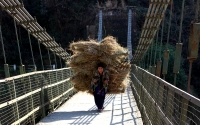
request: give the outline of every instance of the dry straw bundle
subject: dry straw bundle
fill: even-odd
[[[110,94],[114,94],[123,93],[125,90],[127,82],[126,82],[131,66],[127,61],[128,54],[128,50],[120,46],[115,38],[111,36],[109,36],[105,38],[100,42],[96,42],[95,40],[74,42],[70,44],[70,49],[73,53],[72,57],[71,55],[71,59],[67,64],[73,69],[74,75],[71,79],[74,85],[75,90],[80,91],[86,91],[90,93],[92,93],[90,89],[91,82],[93,74],[97,69],[97,65],[100,61],[106,64],[106,68],[109,72],[110,76],[110,79],[108,87],[108,93]]]

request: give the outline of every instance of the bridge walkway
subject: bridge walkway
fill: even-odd
[[[130,125],[128,124],[135,125],[141,125],[143,124],[140,112],[137,106],[136,102],[132,93],[132,90],[130,86],[128,86],[126,91],[122,94],[118,94],[114,95],[112,94],[107,94],[106,97],[105,102],[104,104],[105,108],[101,113],[97,112],[97,109],[95,105],[93,96],[87,93],[79,92],[76,94],[59,108],[50,114],[40,121],[37,125],[66,125],[83,124],[100,125],[98,124],[105,125]]]

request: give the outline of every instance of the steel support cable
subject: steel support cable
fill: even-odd
[[[150,67],[152,64],[152,56],[154,43],[152,40],[151,50],[150,61]]]
[[[165,17],[163,17],[162,25],[161,34],[161,39],[160,46],[159,57],[160,62],[161,60],[161,54],[162,48],[163,36],[164,25]]]
[[[60,57],[59,55],[60,63],[61,69],[62,67],[62,62]]]
[[[59,55],[60,63],[61,69],[62,67],[62,62],[60,57]],[[61,44],[58,45],[61,46]]]
[[[167,40],[166,49],[168,49],[169,39],[169,38],[171,27],[172,14],[173,0],[171,0],[170,13],[169,24],[168,29]]]
[[[163,78],[164,80],[167,73],[168,68],[169,56],[168,43],[169,45],[169,39],[171,27],[172,14],[173,0],[171,0],[170,12],[169,23],[168,27],[167,40],[165,52],[164,56],[165,54],[163,64]]]
[[[5,51],[3,39],[2,35],[2,31],[1,24],[0,25],[0,35],[1,39],[0,37],[1,40],[3,53],[4,59],[4,64],[7,64],[6,59]]]
[[[154,67],[156,65],[156,61],[157,51],[157,45],[158,39],[159,29],[157,32],[156,40],[156,44],[154,56]]]
[[[31,54],[34,67],[36,68],[36,66],[33,53],[31,41],[30,34],[28,31],[29,45],[30,43]]]
[[[38,40],[38,44],[40,55],[42,67],[42,70],[44,70],[44,68],[42,56],[41,49],[39,41]]]
[[[149,48],[147,51],[147,70],[149,66]]]
[[[48,56],[51,69],[52,69],[51,60],[50,56],[49,49],[47,49],[48,53]]]
[[[18,35],[16,23],[15,19],[14,18],[14,23],[16,36],[18,49],[20,61],[21,67],[23,65],[22,62],[21,53],[19,43]]]
[[[189,70],[188,81],[187,92],[190,93],[190,87],[191,77],[192,69],[193,59],[190,59],[189,62],[190,63],[189,66]],[[199,6],[199,0],[197,0],[196,6],[195,17],[195,22],[198,22],[198,18]]]
[[[183,15],[184,8],[185,0],[183,0],[182,3],[181,17],[180,26],[179,33],[179,37],[178,42],[181,42],[181,39],[182,29]]]
[[[57,69],[57,62],[55,52],[53,53],[54,55],[55,65],[55,69]]]
[[[184,8],[185,0],[183,0],[182,3],[181,16],[180,25],[179,34],[178,43],[181,43],[181,37],[182,29],[183,15]],[[176,85],[176,83],[177,73],[174,73],[174,85]]]
[[[195,21],[198,22],[198,18],[199,6],[199,0],[197,0],[196,6],[195,17]]]

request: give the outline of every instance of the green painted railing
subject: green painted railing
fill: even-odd
[[[158,77],[139,67],[133,67],[133,70],[131,74],[131,77],[133,93],[137,102],[138,107],[141,112],[144,124],[147,125],[172,125],[170,124],[177,125],[200,125],[200,99],[196,98],[193,96],[184,91],[183,91],[169,83]]]
[[[25,74],[7,78],[0,81],[0,125],[29,124],[35,124],[39,120],[44,117],[58,107],[75,93],[72,85],[69,80],[72,73],[71,68],[61,68],[63,69],[50,70],[33,72]]]

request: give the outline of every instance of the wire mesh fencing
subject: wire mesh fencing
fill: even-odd
[[[61,69],[42,71],[28,73],[0,80],[0,125],[24,124],[34,123],[44,117],[58,107],[75,93],[73,89],[73,84],[69,81],[73,71],[69,68],[63,68]]]
[[[138,108],[140,109],[143,119],[144,124],[161,125],[167,125],[171,124],[176,125],[200,125],[200,99],[197,98],[191,95],[184,91],[183,91],[167,82],[158,77],[139,67],[138,67],[133,70],[131,74],[132,84],[133,93],[137,102]]]

